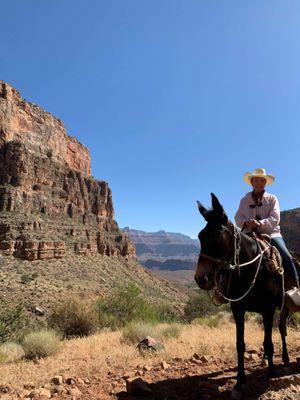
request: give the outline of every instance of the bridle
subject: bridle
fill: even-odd
[[[239,264],[239,257],[241,249],[241,237],[239,229],[236,225],[232,224],[228,226],[233,226],[233,232],[232,232],[227,225],[223,226],[223,231],[227,231],[230,235],[232,237],[233,235],[234,241],[234,250],[233,257],[229,259],[227,259],[228,256],[231,251],[231,249],[228,250],[223,259],[219,259],[206,254],[207,253],[200,252],[200,257],[201,257],[210,261],[214,263],[220,268],[220,267],[231,270],[237,268],[238,268],[242,265]],[[232,266],[231,261],[233,261],[233,265]]]
[[[267,246],[262,250],[257,240],[256,239],[257,246],[259,250],[259,254],[255,257],[249,261],[244,263],[240,264],[239,259],[241,248],[241,232],[237,226],[231,223],[232,224],[228,225],[233,227],[233,233],[227,226],[223,226],[223,230],[228,232],[234,239],[234,250],[233,255],[230,259],[226,259],[231,250],[229,250],[222,260],[211,256],[204,253],[200,251],[200,257],[208,260],[218,265],[214,272],[214,288],[220,296],[224,298],[226,301],[235,302],[239,301],[246,297],[250,292],[255,284],[260,268],[264,252],[271,246]],[[218,272],[222,269],[226,269],[231,271],[237,270],[240,274],[240,267],[248,266],[252,264],[258,260],[258,262],[254,276],[247,291],[243,295],[238,298],[233,299],[228,297],[224,295],[218,287],[218,282],[217,278]],[[227,291],[228,293],[229,288],[228,286]],[[230,280],[228,285],[230,285]],[[233,264],[230,262],[233,261]]]

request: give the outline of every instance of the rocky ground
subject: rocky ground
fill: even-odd
[[[188,359],[174,358],[168,362],[161,362],[156,365],[137,365],[136,368],[127,370],[114,364],[105,375],[94,374],[84,377],[69,376],[65,374],[56,376],[42,388],[38,388],[33,384],[27,383],[22,391],[16,393],[7,386],[2,386],[1,400],[30,399],[44,400],[50,398],[74,400],[78,398],[92,400],[118,399],[123,400],[187,400],[200,399],[207,400],[230,399],[231,391],[235,383],[236,365],[231,361],[227,361],[222,358],[206,356],[195,355]],[[278,377],[269,381],[267,377],[267,368],[260,352],[250,352],[246,354],[247,374],[247,384],[243,400],[250,400],[258,399],[263,400],[300,400],[300,365],[296,361],[297,354],[291,354],[292,363],[289,368],[281,366],[279,354],[275,356],[276,370]]]

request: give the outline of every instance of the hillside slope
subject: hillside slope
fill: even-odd
[[[1,284],[0,299],[0,305],[2,309],[20,304],[24,305],[28,311],[34,313],[35,307],[39,307],[47,314],[54,302],[61,301],[67,297],[74,294],[83,298],[95,298],[108,296],[131,283],[136,284],[149,301],[153,303],[168,304],[181,309],[188,298],[186,292],[183,288],[153,274],[134,260],[119,259],[101,255],[84,256],[69,254],[63,260],[35,261],[31,262],[12,257],[2,257],[0,265],[0,280]]]

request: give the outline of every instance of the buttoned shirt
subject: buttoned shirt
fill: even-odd
[[[260,204],[260,206],[256,205],[256,207],[252,196],[252,192],[249,192],[241,199],[239,207],[237,212],[235,216],[235,221],[238,227],[242,228],[245,222],[249,221],[251,219],[258,219],[261,225],[256,229],[260,233],[266,233],[272,237],[281,236],[280,229],[280,209],[278,200],[276,196],[265,192],[262,197]]]

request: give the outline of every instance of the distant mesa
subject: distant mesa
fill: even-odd
[[[76,139],[68,135],[62,122],[38,106],[24,100],[16,89],[0,80],[0,254],[18,257],[29,260],[62,258],[69,252],[85,255],[96,253],[111,256],[130,258],[135,258],[135,250],[129,238],[120,231],[114,219],[114,210],[111,190],[106,182],[97,180],[92,177],[89,150]]]
[[[163,230],[156,232],[147,232],[126,227],[122,230],[130,239],[134,243],[138,260],[145,266],[150,269],[167,270],[193,270],[199,254],[199,243],[198,239],[193,239],[186,235],[178,233],[167,232]]]
[[[148,232],[140,230],[131,229],[127,227],[122,230],[131,240],[135,246],[138,259],[142,264],[148,268],[160,271],[165,271],[194,270],[199,254],[199,240],[190,238],[189,236],[178,233],[167,232],[163,230],[155,232]],[[288,248],[296,253],[300,254],[300,208],[293,209],[281,212],[281,229]]]

